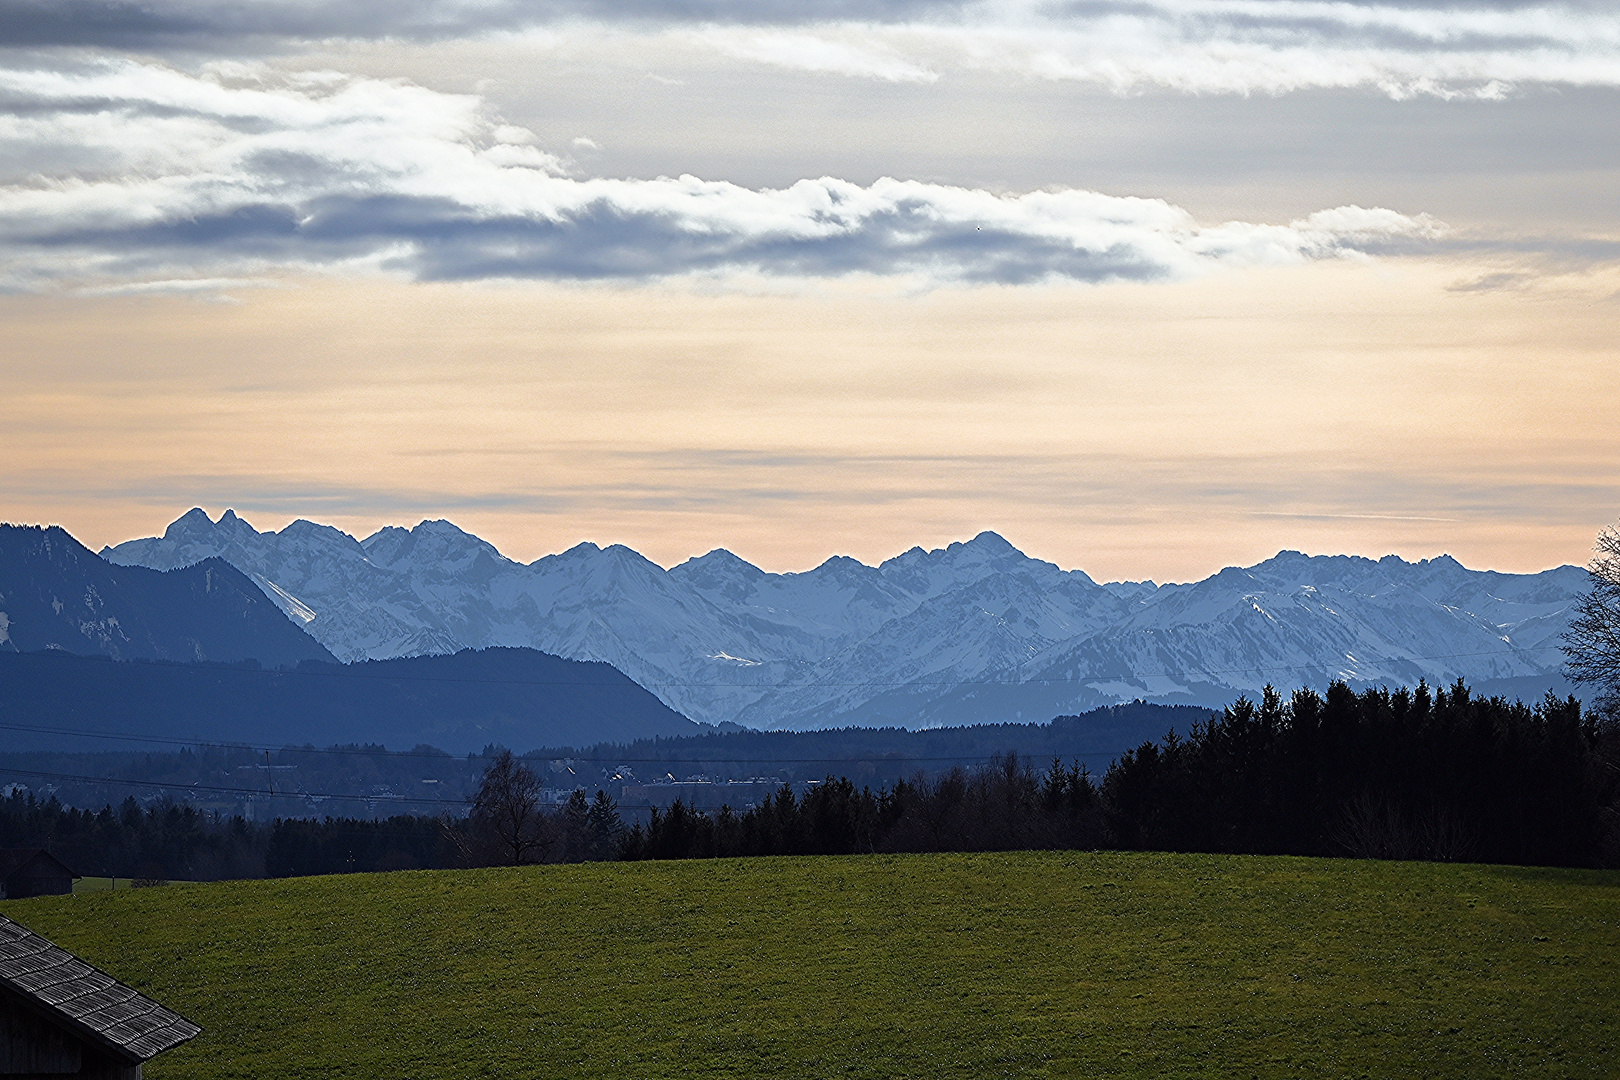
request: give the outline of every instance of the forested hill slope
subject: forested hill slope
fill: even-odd
[[[608,664],[568,660],[529,649],[493,649],[345,665],[310,661],[289,670],[265,670],[253,665],[117,662],[58,651],[0,654],[0,720],[7,745],[14,749],[83,749],[86,740],[66,732],[95,732],[211,743],[226,742],[277,745],[379,743],[399,749],[425,743],[460,755],[494,742],[521,748],[687,735],[702,730]]]
[[[1096,708],[1080,715],[1058,716],[1045,723],[973,725],[922,729],[853,727],[807,731],[759,731],[728,725],[722,731],[709,728],[687,738],[613,742],[582,748],[542,747],[541,755],[576,760],[576,769],[587,783],[601,783],[598,772],[611,773],[618,763],[633,763],[637,775],[657,776],[667,770],[678,778],[698,772],[717,780],[742,779],[761,772],[795,780],[813,780],[842,775],[875,787],[922,773],[935,774],[982,765],[999,755],[1014,754],[1042,769],[1055,760],[1083,765],[1099,778],[1113,760],[1145,743],[1162,741],[1171,730],[1182,738],[1217,715],[1204,708],[1136,702]]]
[[[306,660],[334,661],[331,653],[284,614],[251,579],[224,560],[212,558],[169,571],[111,564],[83,546],[62,528],[0,524],[0,652],[30,652],[48,649],[105,656],[118,660],[216,661],[230,663],[252,659],[267,667],[291,666]]]

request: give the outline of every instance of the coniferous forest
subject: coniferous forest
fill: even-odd
[[[332,818],[253,823],[171,804],[78,810],[19,794],[0,802],[0,846],[46,846],[81,874],[159,881],[297,875],[532,862],[808,854],[1068,848],[1309,855],[1570,866],[1620,866],[1620,717],[1550,696],[1536,705],[1472,695],[1461,681],[1448,689],[1352,690],[1344,684],[1239,700],[1208,722],[1122,754],[1099,778],[1077,763],[1037,762],[1006,753],[976,767],[900,781],[874,790],[834,776],[798,795],[789,785],[751,809],[702,812],[680,802],[628,826],[607,794],[578,791],[558,810],[538,805],[538,782],[521,759],[500,755],[467,817],[398,816],[384,821]]]
[[[1620,723],[1584,712],[1578,700],[1549,698],[1537,705],[1473,696],[1461,682],[1447,690],[1353,690],[1337,682],[1324,695],[1301,689],[1286,700],[1268,688],[1258,704],[1242,698],[1205,725],[1122,754],[1099,780],[1059,761],[1042,770],[1008,755],[982,767],[873,792],[830,780],[796,802],[788,793],[745,814],[697,814],[678,805],[630,833],[622,848],[625,858],[875,851],[991,850],[1071,847],[1252,854],[1283,854],[1575,866],[1616,865],[1620,858]]]

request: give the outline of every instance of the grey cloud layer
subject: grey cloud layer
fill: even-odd
[[[495,0],[489,3],[460,3],[444,0],[342,0],[338,2],[287,3],[280,0],[157,0],[147,3],[86,0],[0,0],[0,46],[89,45],[117,48],[204,45],[255,39],[399,38],[437,40],[582,20],[635,24],[704,23],[766,25],[858,19],[885,22],[952,15],[965,5],[933,0],[641,0]]]
[[[1437,234],[1437,224],[1386,210],[1341,206],[1286,225],[1230,223],[1202,227],[1183,210],[1159,200],[1114,197],[1075,189],[1013,195],[890,179],[863,186],[832,178],[805,180],[782,190],[756,190],[687,176],[649,180],[577,179],[525,132],[491,119],[479,100],[397,82],[324,75],[274,78],[253,70],[202,78],[151,64],[117,60],[69,72],[0,70],[0,168],[0,280],[13,289],[173,285],[284,268],[401,274],[418,279],[514,278],[635,279],[708,272],[820,277],[856,273],[916,275],[930,281],[999,282],[1182,278],[1229,266],[1276,265],[1419,245]]]
[[[1277,93],[1312,87],[1376,87],[1396,97],[1415,95],[1498,97],[1525,83],[1620,87],[1620,14],[1602,2],[1517,3],[1506,0],[1358,3],[1347,0],[979,0],[955,3],[932,0],[521,0],[474,3],[451,0],[310,0],[153,0],[147,3],[83,0],[0,0],[0,47],[87,46],[117,49],[177,49],[206,54],[299,47],[297,43],[333,39],[439,40],[535,30],[586,37],[604,28],[704,47],[737,60],[792,69],[902,81],[930,81],[957,69],[1005,70],[1039,78],[1088,82],[1123,90],[1154,85],[1192,92]]]

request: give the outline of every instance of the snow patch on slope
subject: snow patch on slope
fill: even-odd
[[[307,605],[262,575],[254,573],[248,576],[290,617],[306,625],[315,621],[317,613]]]

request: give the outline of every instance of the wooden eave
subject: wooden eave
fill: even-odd
[[[0,915],[0,991],[92,1045],[135,1065],[196,1036],[203,1029],[9,918]]]

